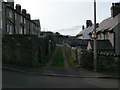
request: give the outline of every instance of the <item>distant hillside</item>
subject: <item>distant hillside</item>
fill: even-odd
[[[57,30],[57,32],[59,32],[63,35],[68,35],[75,36],[80,32],[81,28],[81,26],[79,25],[77,26],[75,26],[68,28]]]

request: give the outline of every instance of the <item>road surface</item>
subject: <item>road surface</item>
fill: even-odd
[[[2,87],[5,88],[118,88],[118,81],[117,79],[113,79],[97,78],[77,78],[63,77],[47,76],[39,75],[35,75],[24,73],[3,70],[2,79],[3,79],[2,82]]]

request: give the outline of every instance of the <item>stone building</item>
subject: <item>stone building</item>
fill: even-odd
[[[6,63],[10,63],[22,65],[29,66],[35,66],[39,65],[40,58],[40,54],[39,47],[40,49],[40,44],[39,40],[41,27],[40,28],[40,23],[39,19],[33,20],[31,20],[31,15],[28,13],[27,13],[26,9],[21,9],[21,5],[17,4],[18,5],[14,6],[14,1],[12,0],[7,0],[7,2],[1,2],[0,11],[1,11],[0,16],[0,21],[3,23],[0,23],[2,33],[2,60],[3,64]]]
[[[7,34],[31,34],[38,35],[39,37],[40,33],[40,29],[41,31],[40,24],[39,20],[37,20],[37,23],[35,22],[36,20],[31,20],[31,17],[29,13],[27,13],[26,9],[21,9],[21,5],[17,4],[14,9],[14,2],[13,0],[9,0],[6,2],[2,2],[2,17],[3,15],[2,19],[3,23],[2,21],[3,24],[2,25],[3,29],[2,27],[3,36]]]
[[[0,0],[0,32],[2,29],[2,2],[5,2],[2,0]]]

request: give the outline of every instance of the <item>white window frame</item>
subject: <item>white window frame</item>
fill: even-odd
[[[9,26],[10,30],[9,28],[9,34],[13,34],[13,28],[11,24]]]
[[[24,24],[26,24],[26,19],[24,17]]]
[[[10,29],[10,27],[8,23],[7,26],[7,31],[5,32],[9,33]]]
[[[9,18],[12,19],[13,18],[13,14],[11,10],[9,12]]]
[[[20,17],[20,21],[22,24],[23,20],[23,17],[21,15]]]
[[[23,30],[22,26],[20,26],[19,33],[19,34],[23,34]]]
[[[0,21],[0,28],[2,31],[2,18]]]

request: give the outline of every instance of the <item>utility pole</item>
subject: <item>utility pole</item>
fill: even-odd
[[[97,70],[97,41],[98,40],[94,39],[94,62],[93,60],[94,69],[95,73]],[[96,0],[94,0],[94,32],[96,32]]]

